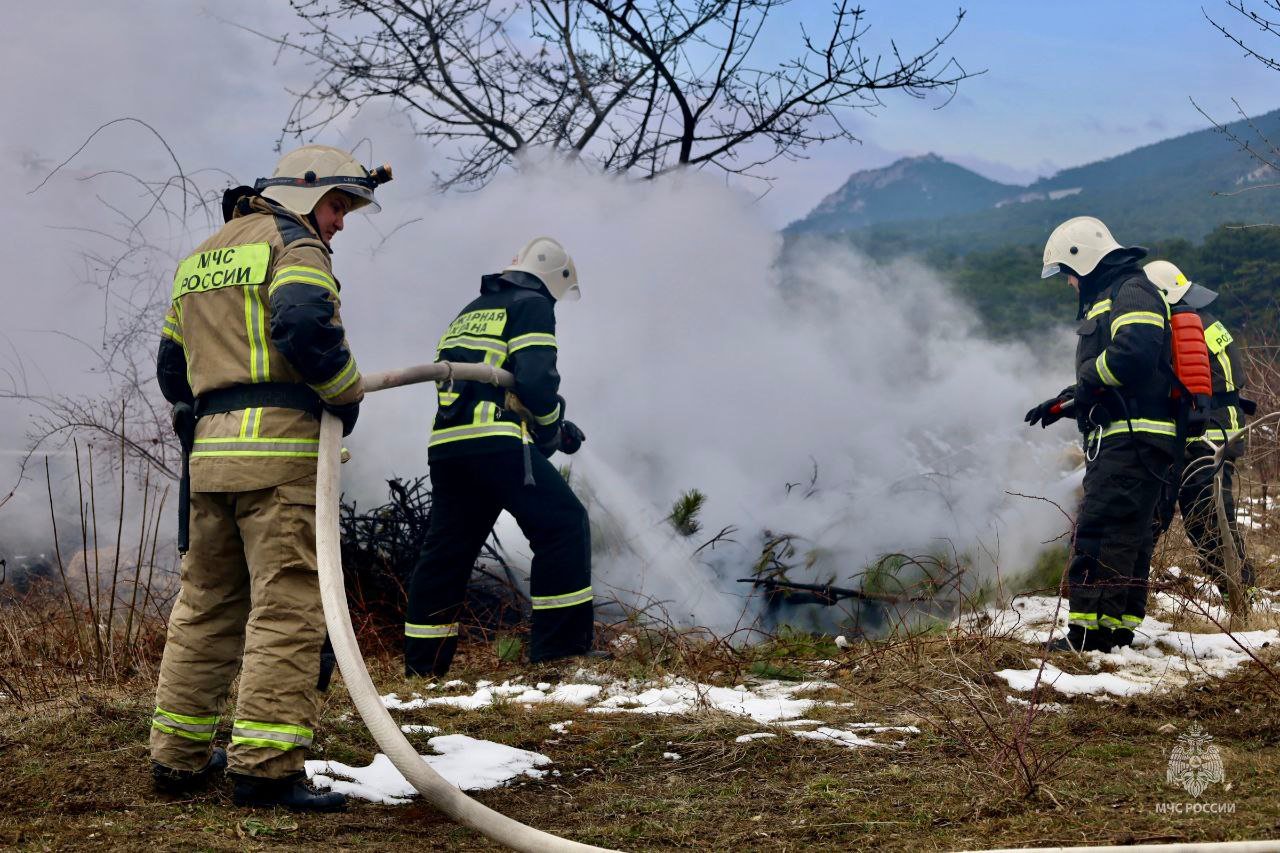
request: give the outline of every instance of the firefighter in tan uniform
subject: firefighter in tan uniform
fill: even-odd
[[[315,553],[315,495],[320,411],[327,409],[342,418],[345,434],[353,428],[363,394],[361,375],[346,342],[339,314],[339,285],[332,275],[330,240],[342,227],[344,215],[357,208],[377,210],[373,189],[391,177],[387,166],[371,173],[340,149],[311,144],[283,156],[272,178],[226,192],[222,206],[227,223],[178,266],[159,349],[157,371],[161,392],[175,407],[175,425],[189,461],[189,508],[180,509],[181,589],[170,618],[150,738],[155,788],[169,794],[197,790],[224,768],[236,781],[233,800],[240,805],[281,805],[300,810],[331,811],[346,805],[342,794],[317,792],[305,783],[304,758],[316,728],[324,625]],[[233,680],[241,673],[229,750],[211,746]]]

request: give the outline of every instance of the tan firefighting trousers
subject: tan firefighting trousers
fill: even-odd
[[[161,668],[150,740],[151,756],[159,764],[188,771],[205,765],[232,680],[241,672],[227,771],[275,779],[302,769],[318,715],[319,697],[317,685],[325,626],[319,593],[315,544],[315,474],[301,479],[256,491],[191,493],[190,549],[182,561],[180,592],[171,615]]]

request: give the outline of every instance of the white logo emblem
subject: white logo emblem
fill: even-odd
[[[1189,729],[1178,738],[1178,742],[1171,751],[1166,778],[1168,784],[1181,786],[1193,797],[1199,797],[1209,785],[1224,782],[1224,767],[1222,757],[1217,747],[1211,743],[1212,735],[1202,731],[1198,723],[1193,722]]]

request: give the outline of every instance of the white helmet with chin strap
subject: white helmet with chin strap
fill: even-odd
[[[1142,268],[1145,274],[1165,295],[1167,302],[1171,305],[1176,304],[1181,301],[1193,284],[1177,266],[1170,262],[1163,260],[1157,260],[1147,264]]]
[[[1094,270],[1105,256],[1114,251],[1125,249],[1113,237],[1106,225],[1095,217],[1080,216],[1068,220],[1056,227],[1049,237],[1045,247],[1043,258],[1042,278],[1048,278],[1060,272],[1063,266],[1079,276],[1086,276]]]
[[[391,167],[385,164],[371,171],[365,168],[348,153],[340,149],[323,145],[307,145],[282,155],[271,178],[259,178],[254,187],[263,196],[302,216],[310,214],[323,196],[334,189],[339,190],[351,197],[351,210],[362,209],[370,213],[381,210],[374,197],[374,191],[377,186],[392,179]]]
[[[549,237],[537,237],[524,246],[512,261],[502,272],[520,271],[536,277],[548,290],[557,301],[576,301],[581,297],[576,270],[573,260],[559,242]]]

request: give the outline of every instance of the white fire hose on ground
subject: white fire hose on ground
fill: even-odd
[[[359,713],[377,743],[397,769],[427,801],[458,822],[514,850],[547,852],[601,850],[592,846],[570,841],[526,826],[475,801],[435,772],[410,744],[384,706],[370,676],[357,643],[348,608],[340,552],[338,516],[340,485],[341,421],[327,412],[322,414],[317,475],[316,531],[320,589],[327,628],[344,682]],[[511,388],[514,378],[509,372],[485,365],[444,362],[365,376],[365,392],[429,381],[475,380]]]

